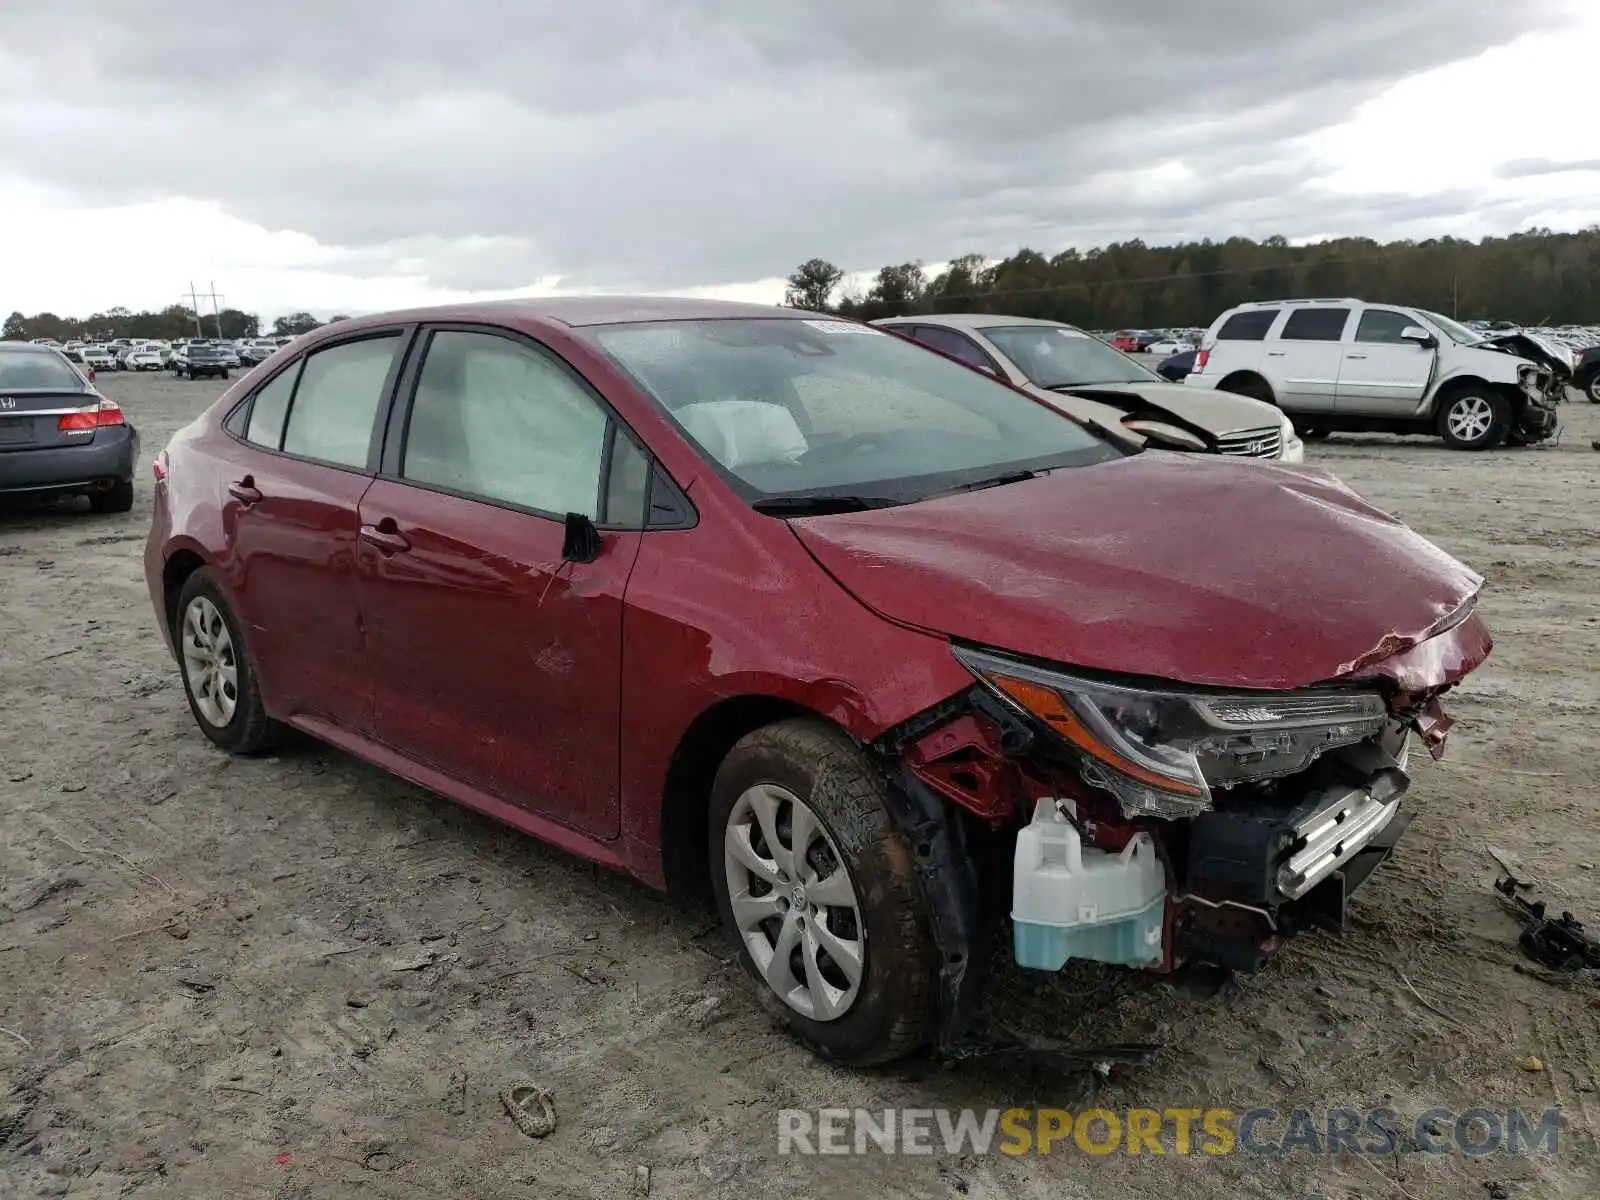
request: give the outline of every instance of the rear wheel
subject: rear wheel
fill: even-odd
[[[1498,446],[1505,440],[1511,424],[1511,409],[1505,398],[1484,388],[1470,387],[1454,393],[1444,404],[1439,412],[1438,427],[1441,437],[1452,448],[1466,450],[1485,450]]]
[[[764,1006],[798,1038],[824,1057],[855,1066],[886,1062],[923,1045],[934,1027],[935,959],[910,852],[893,826],[885,806],[883,778],[853,741],[818,720],[797,719],[766,726],[741,740],[722,763],[713,786],[709,825],[713,882],[722,919],[745,970],[756,980]]]
[[[269,748],[280,738],[280,727],[267,716],[259,692],[254,667],[230,604],[206,568],[191,573],[180,592],[173,634],[190,709],[203,734],[216,745],[232,753],[245,754]]]
[[[90,502],[92,511],[100,514],[123,513],[132,510],[134,499],[134,484],[132,479],[117,480],[110,488],[90,493]]]
[[[1219,386],[1219,390],[1241,395],[1267,403],[1277,405],[1269,385],[1259,377],[1247,376],[1239,378],[1226,380]]]

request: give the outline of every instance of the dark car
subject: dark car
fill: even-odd
[[[1181,383],[1192,372],[1196,358],[1199,352],[1196,347],[1167,356],[1155,368],[1158,374],[1170,382]]]
[[[1107,437],[1010,385],[871,326],[800,310],[689,300],[592,297],[483,303],[360,317],[311,333],[240,381],[161,452],[145,564],[149,593],[200,731],[224,751],[258,752],[290,725],[465,805],[655,886],[714,894],[731,942],[769,1009],[822,1054],[853,1065],[888,1060],[931,1041],[958,1046],[1007,916],[1017,963],[1049,971],[1074,958],[1170,971],[1188,962],[1259,968],[1294,929],[1333,922],[1409,824],[1407,754],[1413,730],[1439,753],[1449,721],[1439,697],[1485,660],[1491,643],[1475,607],[1482,579],[1328,475],[1223,457],[1146,452]]]
[[[138,451],[138,436],[118,404],[101,396],[89,379],[61,352],[45,346],[9,342],[0,344],[0,493],[85,494],[97,513],[127,512],[133,506],[133,473]]]
[[[210,376],[228,379],[231,366],[238,361],[215,345],[201,343],[189,343],[178,348],[171,361],[171,368],[176,376],[193,379]]]
[[[1580,391],[1591,403],[1600,404],[1600,346],[1585,349],[1576,353],[1576,362],[1571,386]]]

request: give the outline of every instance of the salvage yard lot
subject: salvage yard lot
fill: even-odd
[[[1078,975],[1008,987],[1008,997],[1072,1043],[1154,1041],[1166,1047],[1150,1065],[1085,1075],[913,1063],[864,1074],[830,1068],[774,1030],[729,960],[713,921],[310,742],[260,760],[226,759],[196,730],[152,618],[139,564],[150,504],[147,464],[133,514],[97,518],[77,506],[0,508],[0,1073],[0,1195],[626,1197],[648,1166],[652,1195],[779,1196],[1484,1196],[1491,1180],[1516,1197],[1592,1197],[1600,1187],[1600,1013],[1593,988],[1559,988],[1517,972],[1516,924],[1494,901],[1489,844],[1519,857],[1559,906],[1600,922],[1597,751],[1600,747],[1600,520],[1600,406],[1568,404],[1559,444],[1476,455],[1449,451],[1433,439],[1337,438],[1308,446],[1308,464],[1327,468],[1486,575],[1495,654],[1446,705],[1458,721],[1445,762],[1417,766],[1412,832],[1359,900],[1348,937],[1307,936],[1231,992],[1199,997],[1124,975]],[[1563,1108],[1560,1153],[1486,1158],[1405,1154],[1385,1159],[1088,1157],[1065,1142],[1050,1157],[777,1159],[778,1109],[1014,1106],[1194,1108]],[[144,463],[224,385],[118,374],[102,381],[142,433]],[[506,1117],[496,1093],[528,1080],[553,1090],[560,1127],[531,1141]]]

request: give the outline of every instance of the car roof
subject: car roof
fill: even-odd
[[[807,310],[720,300],[626,295],[525,298],[477,302],[368,314],[322,328],[348,329],[400,321],[559,324],[571,327],[657,321],[757,318],[778,319],[826,318],[830,315]]]
[[[61,351],[59,347],[37,344],[29,342],[0,341],[0,350],[11,351],[20,351],[60,356]]]
[[[926,324],[961,329],[981,330],[987,328],[1027,326],[1062,327],[1065,323],[1053,320],[984,313],[953,313],[910,316],[878,319],[871,324],[882,326],[904,323]]]

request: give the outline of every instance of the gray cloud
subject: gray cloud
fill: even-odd
[[[1547,158],[1530,158],[1513,160],[1502,164],[1496,172],[1497,177],[1505,179],[1521,179],[1573,173],[1600,173],[1600,159],[1578,160],[1554,160]]]
[[[1297,137],[1337,121],[1394,79],[1475,53],[1559,18],[1558,0],[1342,0],[1337,5],[1255,0],[923,0],[613,0],[589,6],[548,0],[322,0],[218,10],[195,0],[54,0],[7,19],[0,61],[0,167],[87,205],[173,195],[212,199],[259,225],[303,231],[336,248],[351,273],[421,275],[446,288],[513,288],[559,274],[576,286],[683,287],[772,276],[817,253],[852,267],[1030,242],[1052,250],[1068,240],[1391,228],[1421,218],[1407,196],[1350,203],[1314,192]],[[1121,173],[1181,158],[1192,173],[1166,192],[1130,192]],[[1421,216],[1473,208],[1472,195],[1429,198]]]

